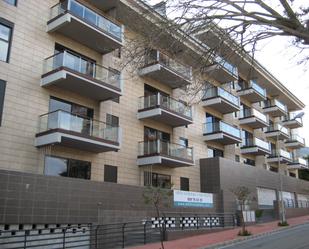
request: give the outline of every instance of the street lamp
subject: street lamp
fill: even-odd
[[[282,224],[286,222],[286,216],[284,203],[283,198],[283,186],[282,175],[280,172],[280,161],[281,155],[280,157],[279,142],[279,135],[282,130],[283,126],[281,126],[277,135],[277,141],[278,165],[279,174],[280,188],[280,206],[281,222]],[[291,121],[298,119],[300,119],[304,116],[304,112],[300,112],[291,119]],[[278,124],[282,123],[283,122],[279,122]]]

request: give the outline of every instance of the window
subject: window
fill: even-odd
[[[2,116],[4,103],[5,91],[6,86],[6,82],[2,80],[0,80],[0,127],[2,123]]]
[[[17,6],[17,0],[5,0],[3,1],[14,6]]]
[[[179,143],[179,144],[185,147],[188,147],[188,139],[181,137],[180,136]]]
[[[241,130],[242,138],[242,146],[244,147],[248,146],[252,146],[253,142],[253,134],[247,131],[243,130]]]
[[[250,159],[246,158],[244,161],[244,164],[250,165],[251,166],[255,166],[255,160]]]
[[[117,183],[118,169],[116,166],[105,165],[104,168],[104,181],[106,182],[110,182]]]
[[[278,172],[278,168],[271,166],[269,168],[270,171],[274,172]]]
[[[208,147],[207,152],[208,158],[219,157],[224,157],[224,152],[221,150],[214,148]]]
[[[45,175],[56,176],[71,177],[73,178],[90,179],[91,171],[91,162],[84,161],[72,159],[63,158],[51,156],[46,156],[45,159]]]
[[[292,177],[296,178],[296,174],[291,172],[288,174]]]
[[[171,187],[171,176],[169,175],[160,174],[158,173],[144,172],[144,185],[146,186],[150,186],[164,188],[170,189]]]
[[[5,62],[9,62],[9,58],[11,43],[12,36],[13,24],[10,22],[4,19],[0,18],[0,60]]]
[[[180,177],[180,190],[187,191],[189,191],[189,178],[184,177]]]
[[[109,114],[106,114],[106,123],[107,127],[118,127],[119,125],[119,117]]]
[[[235,155],[235,160],[236,162],[240,162],[240,156],[239,155]]]

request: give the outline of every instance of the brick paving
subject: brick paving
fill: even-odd
[[[228,241],[240,238],[237,234],[241,228],[238,227],[236,228],[213,233],[193,236],[171,241],[164,242],[165,249],[198,249],[209,246]],[[284,229],[277,226],[278,221],[273,221],[275,222],[271,222],[265,223],[248,226],[248,230],[254,235],[265,233],[280,229]],[[304,216],[293,218],[289,218],[288,222],[291,226],[305,223],[309,222],[309,215]],[[161,249],[160,243],[155,243],[136,247],[129,249]]]

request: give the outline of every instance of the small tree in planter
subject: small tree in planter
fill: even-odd
[[[170,206],[170,198],[168,197],[172,196],[173,192],[169,189],[159,187],[147,186],[144,191],[143,194],[144,203],[150,205],[155,208],[156,214],[159,220],[159,228],[160,236],[161,248],[159,249],[164,249],[164,242],[165,226],[163,227],[161,223],[160,218],[161,216],[163,219],[163,224],[165,221],[165,216],[163,212],[161,210]]]
[[[241,227],[242,227],[238,234],[240,236],[247,236],[251,235],[251,232],[247,231],[243,213],[244,209],[245,211],[245,206],[252,200],[251,193],[251,192],[247,187],[243,186],[239,186],[235,188],[230,190],[234,195],[240,207],[240,215]]]

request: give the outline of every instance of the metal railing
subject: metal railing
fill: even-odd
[[[243,139],[242,147],[252,147],[256,146],[269,151],[271,150],[270,143],[262,140],[258,138],[246,138],[248,139]]]
[[[167,141],[160,140],[158,139],[159,140],[147,141],[142,141],[138,143],[138,156],[145,156],[149,155],[150,156],[155,154],[159,154],[173,157],[184,160],[188,160],[193,161],[193,148],[191,147],[187,147],[179,144],[171,143]]]
[[[204,93],[203,100],[205,100],[216,97],[220,97],[233,104],[233,105],[240,106],[240,98],[236,96],[235,96],[222,88],[218,87],[211,87],[206,89],[205,89]]]
[[[303,200],[286,199],[284,199],[284,204],[286,208],[309,208],[309,201]]]
[[[43,74],[45,74],[58,69],[62,67],[65,67],[79,73],[103,83],[106,83],[117,88],[121,89],[121,74],[119,71],[96,64],[92,61],[88,60],[73,52],[64,50],[65,51],[57,53],[45,59],[43,63]]]
[[[160,217],[154,217],[150,219],[146,219],[141,221],[120,223],[99,225],[77,226],[56,227],[40,229],[18,230],[10,230],[1,231],[0,236],[0,248],[7,249],[22,249],[55,248],[55,249],[74,248],[82,249],[89,248],[101,249],[124,248],[161,241],[166,239],[166,234],[170,231],[213,229],[234,227],[236,223],[234,214],[201,214],[185,213],[181,214],[167,213]]]
[[[261,120],[266,123],[268,123],[267,116],[255,109],[251,108],[243,108],[242,110],[241,108],[240,114],[240,118],[256,117],[257,118]]]
[[[103,16],[97,13],[78,2],[74,0],[66,0],[59,3],[52,7],[50,11],[50,18],[51,20],[67,12],[68,12],[79,18],[84,21],[102,30],[122,42],[123,31],[121,26],[115,23]]]
[[[240,139],[241,137],[241,133],[240,129],[237,128],[226,123],[222,121],[218,121],[220,122],[208,122],[203,125],[203,134],[208,134],[218,132],[224,132]]]
[[[289,136],[289,129],[285,127],[278,123],[275,123],[275,124],[268,127],[267,127],[266,131],[268,132],[272,132],[279,131]]]
[[[192,119],[192,108],[184,103],[177,100],[171,97],[162,95],[163,94],[158,93],[153,95],[147,96],[143,96],[139,98],[139,110],[141,110],[149,108],[161,107]]]
[[[288,138],[286,142],[290,142],[288,143],[294,142],[298,142],[304,145],[305,143],[305,139],[296,134],[292,134],[289,139]]]
[[[145,66],[151,65],[152,64],[159,63],[169,68],[173,71],[180,74],[185,78],[188,80],[192,80],[192,67],[190,67],[179,62],[171,58],[165,54],[157,50],[151,50],[145,54]]]
[[[103,122],[91,119],[75,114],[62,110],[58,110],[39,116],[39,126],[38,133],[44,132],[50,130],[57,129],[61,129],[71,131],[90,136],[104,139],[110,141],[115,142],[119,142],[119,136],[120,128],[118,127],[110,126]]]
[[[220,65],[227,70],[227,71],[235,76],[239,75],[238,74],[238,70],[237,67],[233,65],[224,59],[220,56],[216,55],[218,56],[215,56],[214,61]]]
[[[291,164],[291,165],[295,164],[299,164],[306,168],[308,168],[308,161],[306,159],[302,158],[298,157],[300,158],[294,158],[292,163]]]

